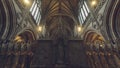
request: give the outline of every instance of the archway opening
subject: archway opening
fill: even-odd
[[[85,45],[95,45],[96,47],[103,46],[105,44],[105,40],[104,40],[103,36],[102,36],[99,34],[95,32],[88,32],[90,33],[86,33],[85,36],[85,40],[84,41]]]
[[[31,31],[25,31],[16,36],[14,40],[17,42],[27,42],[25,43],[30,42],[31,42],[35,40],[35,36],[33,32]]]

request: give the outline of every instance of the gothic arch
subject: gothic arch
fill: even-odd
[[[16,36],[17,37],[18,36],[23,40],[21,41],[27,42],[31,42],[35,40],[36,40],[36,36],[34,32],[32,30],[28,29],[27,29],[23,31]]]
[[[99,34],[93,31],[90,30],[86,32],[84,36],[84,43],[87,44],[94,44],[98,41],[102,42],[106,42],[105,41],[102,35]]]
[[[11,39],[12,36],[14,32],[16,25],[16,16],[15,13],[16,15],[15,11],[14,6],[12,1],[6,0],[0,0],[0,39]]]
[[[120,38],[120,22],[119,17],[120,19],[120,12],[119,14],[120,10],[120,7],[119,9],[120,5],[120,1],[118,0],[114,1],[112,0],[108,9],[106,13],[107,14],[106,17],[106,21],[105,25],[108,37],[109,37],[109,39],[112,43],[113,44],[117,41],[115,40],[119,40]]]

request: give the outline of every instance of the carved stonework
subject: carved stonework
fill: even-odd
[[[22,21],[23,17],[22,19],[22,14],[20,13],[15,14],[17,15],[17,22],[18,24]]]
[[[99,24],[99,28],[101,28],[103,24],[103,15],[102,14],[98,14],[97,19],[97,20]]]
[[[95,10],[95,13],[97,13],[103,6],[107,0],[100,0],[99,4],[98,5]]]
[[[93,28],[97,29],[98,27],[95,21],[93,23],[92,21],[92,26]]]
[[[102,14],[98,14],[96,18],[98,20],[92,20],[92,26],[93,28],[98,29],[102,27],[103,23],[103,15]]]

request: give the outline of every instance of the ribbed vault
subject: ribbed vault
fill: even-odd
[[[50,1],[46,0],[43,0],[42,3],[41,7],[42,9],[42,19],[40,20],[45,21],[41,23],[44,24],[45,24],[46,30],[49,34],[50,37],[53,38],[70,38],[73,34],[74,26],[79,22],[75,22],[79,19],[77,19],[78,13],[78,6],[79,0],[48,0]],[[75,18],[76,20],[76,21],[74,20]]]

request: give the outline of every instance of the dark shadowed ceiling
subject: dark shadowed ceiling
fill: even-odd
[[[42,0],[42,5],[41,3],[42,13],[41,12],[42,19],[41,19],[42,21],[40,22],[44,23],[45,27],[46,27],[46,31],[48,32],[50,37],[53,38],[70,38],[74,33],[73,34],[74,30],[74,26],[78,24],[78,6],[79,0]]]

